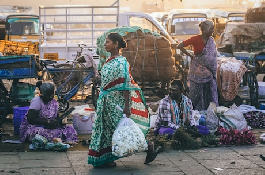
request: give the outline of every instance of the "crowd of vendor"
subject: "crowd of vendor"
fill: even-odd
[[[246,110],[251,111],[248,106],[234,107],[230,109],[223,107],[218,107],[218,99],[216,74],[217,68],[217,56],[215,43],[212,36],[214,29],[214,25],[212,21],[207,20],[200,23],[202,34],[193,37],[179,44],[178,47],[181,51],[191,57],[190,71],[188,77],[190,84],[190,93],[188,97],[183,94],[183,85],[181,81],[177,80],[172,81],[168,93],[164,98],[160,100],[157,110],[157,115],[154,127],[155,134],[166,135],[172,135],[181,127],[194,125],[202,135],[210,134],[217,130],[221,126],[226,129],[238,129],[241,131],[248,129],[247,122],[244,117],[252,114],[248,113],[243,115],[242,110]],[[95,167],[116,166],[114,161],[118,159],[111,152],[111,138],[121,119],[123,114],[132,119],[142,130],[145,135],[148,131],[149,127],[149,116],[144,97],[139,86],[134,81],[130,73],[130,66],[125,57],[120,55],[120,49],[126,47],[126,43],[120,35],[116,33],[111,33],[107,35],[105,46],[105,50],[111,53],[111,57],[107,59],[101,71],[101,83],[102,90],[97,103],[97,115],[93,129],[88,156],[88,163]],[[70,141],[75,142],[78,140],[76,130],[71,125],[63,125],[58,115],[58,103],[54,98],[55,85],[51,83],[37,83],[40,90],[40,95],[32,99],[29,110],[20,127],[20,135],[21,141],[31,141],[37,133],[51,141],[55,138],[60,138],[64,142]],[[148,147],[145,163],[150,163],[155,159],[159,150],[154,148],[154,143],[148,140]],[[192,44],[194,51],[194,56],[187,52],[184,47]],[[265,127],[264,120],[258,125]],[[116,104],[121,107],[122,111],[116,108]],[[248,143],[255,143],[255,139],[254,141]]]

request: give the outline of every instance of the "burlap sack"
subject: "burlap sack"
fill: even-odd
[[[137,30],[137,32],[125,34],[124,38],[127,43],[127,48],[122,50],[122,55],[127,58],[127,59],[130,64],[132,72],[131,71],[132,75],[135,80],[144,81],[168,81],[172,79],[176,74],[175,62],[175,58],[172,56],[172,52],[169,41],[165,37],[161,36],[155,36],[150,33],[144,33],[140,30]]]
[[[265,7],[261,8],[254,8],[248,9],[245,15],[245,21],[246,23],[250,23],[265,22]]]
[[[134,79],[144,82],[155,81],[168,81],[172,79],[172,77],[174,77],[176,73],[176,69],[175,66],[171,66],[173,67],[144,67],[146,68],[138,67],[134,67],[131,71],[131,73]]]

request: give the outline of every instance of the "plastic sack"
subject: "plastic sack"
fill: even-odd
[[[135,153],[147,150],[148,146],[144,135],[142,131],[141,130],[132,119],[125,117],[123,118],[122,118],[113,134],[112,141],[112,154],[118,157],[124,157],[129,156]]]
[[[66,151],[69,147],[70,149],[70,145],[69,144],[65,144],[60,142],[55,143],[51,142],[49,142],[45,145],[45,149],[47,150],[60,151]]]
[[[218,118],[216,114],[217,113],[217,109],[215,103],[211,102],[208,108],[207,109],[206,124],[206,125],[210,131],[212,133],[216,131],[218,126]]]
[[[29,145],[29,148],[34,150],[39,149],[44,149],[46,144],[47,144],[48,140],[44,137],[38,134],[36,134],[34,138],[30,141],[33,143]]]
[[[199,125],[199,120],[201,117],[201,115],[199,111],[197,110],[192,110],[192,115],[190,117],[190,124],[191,126],[195,126]]]
[[[238,108],[234,103],[230,108],[229,110],[224,113],[225,119],[222,120],[225,120],[226,124],[227,124],[232,128],[237,129],[241,131],[246,128],[247,128],[247,123],[243,114]]]

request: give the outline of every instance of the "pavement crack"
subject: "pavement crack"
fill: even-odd
[[[171,160],[164,154],[163,154],[167,159],[167,160],[177,167],[183,174],[184,175],[186,175],[186,173],[176,164]]]
[[[198,161],[199,160],[193,157],[187,152],[184,150],[182,151],[185,152],[188,156],[194,160],[199,164],[204,167],[204,168],[208,170],[212,173],[215,174],[211,169],[209,169],[200,162]]]
[[[67,153],[65,153],[68,159],[72,169],[75,174],[76,175],[75,168],[73,166],[72,161],[71,163],[70,158]]]

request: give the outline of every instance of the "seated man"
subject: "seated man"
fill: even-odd
[[[181,81],[179,80],[175,80],[171,82],[171,86],[169,90],[169,94],[159,102],[158,113],[157,118],[155,124],[155,131],[159,134],[163,135],[164,134],[172,135],[179,127],[184,125],[185,124],[189,123],[189,119],[193,108],[191,100],[187,97],[182,94],[183,92],[183,85]]]
[[[39,82],[35,85],[40,89],[40,95],[33,98],[30,104],[28,112],[24,118],[20,126],[20,140],[23,142],[30,141],[34,138],[36,134],[38,134],[48,139],[48,141],[53,141],[53,138],[60,138],[64,141],[68,141],[75,142],[77,141],[77,133],[73,126],[67,126],[61,125],[61,121],[59,121],[58,116],[58,102],[54,99],[55,87],[53,83],[45,83]]]

